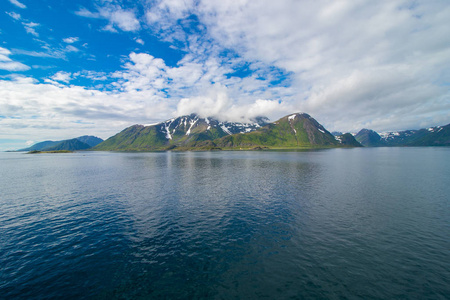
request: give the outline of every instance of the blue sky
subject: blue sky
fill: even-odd
[[[246,121],[263,114],[273,120],[293,112],[308,112],[329,130],[356,131],[364,127],[380,131],[409,129],[448,124],[450,120],[450,42],[448,24],[450,9],[447,1],[277,1],[225,0],[221,1],[191,0],[144,1],[91,0],[62,1],[49,0],[5,0],[0,3],[0,144],[0,150],[15,149],[37,141],[65,139],[87,134],[106,138],[133,124],[147,124],[194,112],[232,121]]]

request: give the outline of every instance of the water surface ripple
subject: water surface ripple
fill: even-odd
[[[88,153],[24,155],[20,153],[0,153],[0,299],[46,299],[50,298],[71,299],[261,299],[448,299],[450,292],[450,209],[450,148],[368,148],[297,152],[276,152]]]

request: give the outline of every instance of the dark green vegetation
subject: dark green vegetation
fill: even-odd
[[[56,151],[67,150],[71,151],[80,150],[85,150],[91,148],[91,146],[87,144],[82,142],[75,138],[76,139],[65,140],[55,145],[48,147],[45,148],[44,151]]]
[[[43,151],[33,150],[26,153],[29,154],[33,154],[50,153],[71,153],[74,151],[66,150],[59,150],[47,151]]]
[[[307,114],[292,114],[270,124],[266,124],[264,119],[260,119],[253,123],[242,124],[240,123],[220,122],[216,120],[205,118],[200,118],[195,115],[185,116],[169,120],[165,122],[151,126],[135,125],[126,129],[96,146],[92,150],[121,151],[153,151],[176,150],[204,150],[227,149],[231,150],[248,149],[260,150],[265,149],[289,149],[312,148],[341,147],[348,147],[361,146],[350,134],[344,135],[342,139],[336,138],[312,117]]]
[[[321,125],[313,118],[306,114],[295,114],[286,116],[275,122],[267,125],[258,130],[244,134],[230,135],[214,141],[217,146],[224,149],[230,149],[241,148],[245,149],[257,147],[282,148],[303,148],[326,147],[340,146],[340,143]]]
[[[86,150],[91,148],[97,145],[103,141],[103,140],[97,137],[91,136],[83,136],[76,138],[67,140],[59,141],[46,141],[34,144],[33,146],[27,148],[16,150],[19,151],[26,151],[30,152],[35,151],[56,151],[65,150],[69,151]]]
[[[356,140],[364,146],[369,147],[392,146],[450,146],[450,124],[444,126],[440,126],[417,130],[408,130],[404,131],[379,134],[373,130],[363,129],[355,135]]]
[[[18,151],[39,151],[46,148],[47,147],[53,146],[60,142],[50,141],[44,141],[35,144],[27,148],[25,148],[17,150]]]
[[[242,123],[222,122],[209,118],[201,118],[194,114],[193,115],[178,117],[152,126],[134,125],[127,128],[93,148],[93,150],[120,151],[149,151],[180,150],[189,150],[193,149],[200,150],[208,150],[215,149],[218,147],[211,141],[219,139],[230,134],[232,134],[255,130],[265,124],[265,119],[261,118],[252,123]]]

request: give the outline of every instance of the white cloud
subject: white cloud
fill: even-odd
[[[243,120],[247,121],[257,116],[274,117],[282,111],[289,112],[288,105],[278,100],[279,95],[287,96],[292,93],[291,88],[280,88],[268,91],[267,87],[271,78],[264,80],[258,79],[256,75],[244,78],[226,76],[233,71],[229,66],[223,65],[213,57],[205,61],[192,56],[187,56],[174,67],[167,66],[163,60],[144,53],[130,53],[129,62],[124,65],[125,70],[116,72],[113,77],[117,78],[117,89],[126,93],[146,93],[167,101],[171,99],[174,111],[168,113],[179,115],[188,114],[195,112],[205,116],[213,116],[219,119],[234,121]],[[260,100],[269,98],[273,100]]]
[[[0,110],[5,118],[0,120],[0,139],[9,138],[13,135],[18,138],[38,140],[66,138],[87,134],[93,134],[106,138],[118,132],[127,126],[137,123],[145,123],[149,121],[157,121],[161,118],[168,118],[167,112],[169,111],[167,104],[159,99],[151,97],[147,94],[131,93],[126,94],[96,91],[77,86],[69,86],[46,83],[39,83],[32,78],[16,76],[13,80],[0,80]]]
[[[79,37],[67,37],[69,38],[64,38],[63,41],[68,44],[71,44],[79,41]]]
[[[146,44],[145,43],[142,39],[138,38],[134,40],[136,41],[136,42],[142,45]]]
[[[80,76],[95,81],[105,81],[109,79],[108,74],[104,72],[97,72],[93,71],[83,70],[83,71],[75,73],[74,76]]]
[[[15,62],[15,61],[8,62],[0,61],[0,69],[3,70],[15,72],[20,71],[26,71],[30,69],[30,67],[19,62]]]
[[[9,2],[18,7],[24,9],[26,8],[26,5],[23,4],[17,0],[9,0]]]
[[[135,11],[124,9],[117,5],[109,4],[104,6],[99,7],[97,12],[92,12],[84,8],[83,8],[76,12],[77,15],[84,17],[90,18],[105,19],[109,21],[109,24],[104,27],[103,30],[113,32],[117,32],[117,27],[123,31],[134,32],[140,30],[141,26],[139,21],[136,17]]]
[[[7,14],[11,17],[16,20],[20,20],[21,19],[21,15],[17,13],[13,12],[6,12],[6,14]]]
[[[35,27],[41,26],[40,25],[39,23],[29,22],[23,22],[24,27],[27,33],[31,34],[37,37],[39,37],[39,34],[36,32]]]
[[[236,102],[229,98],[230,93],[227,88],[220,85],[213,85],[205,95],[181,99],[178,104],[177,107],[176,115],[187,115],[192,113],[196,113],[203,117],[214,117],[220,120],[227,121],[244,122],[248,122],[257,117],[264,116],[272,117],[280,112],[284,112],[289,108],[277,101],[260,99],[246,103]]]
[[[190,1],[162,1],[147,10],[147,22],[164,32],[162,36],[167,40],[183,40],[185,36],[170,28],[177,28],[183,18],[195,14],[206,28],[210,39],[223,49],[233,49],[246,61],[252,64],[259,62],[277,67],[290,73],[292,90],[296,93],[295,97],[284,99],[297,111],[305,111],[310,113],[330,129],[351,130],[357,127],[369,125],[378,130],[416,128],[422,124],[437,125],[448,122],[450,115],[449,105],[450,93],[448,89],[450,58],[450,47],[447,28],[450,17],[450,8],[445,1],[417,1],[413,4],[405,0],[368,2],[358,1],[278,1],[243,1],[226,0],[219,2],[201,0],[197,4]]]
[[[15,77],[13,81],[0,80],[0,110],[7,118],[1,120],[0,138],[6,138],[12,129],[24,139],[44,140],[51,137],[55,139],[64,132],[65,137],[86,134],[97,134],[105,138],[135,123],[147,124],[167,119],[175,115],[194,111],[206,115],[215,115],[219,118],[240,121],[247,121],[256,116],[263,115],[271,116],[286,108],[277,101],[264,100],[264,93],[253,93],[268,83],[254,78],[229,78],[225,75],[232,70],[214,59],[198,62],[192,57],[186,57],[175,67],[167,66],[163,60],[144,53],[131,53],[123,70],[110,74],[88,71],[74,73],[58,72],[41,83],[27,77]],[[104,92],[66,84],[76,77],[82,77],[100,81],[116,78],[111,84],[112,91]]]
[[[69,82],[72,78],[72,74],[68,72],[60,71],[54,75],[50,78],[56,81],[65,82],[65,83],[69,83]]]
[[[0,47],[0,55],[3,55],[1,56],[0,56],[0,60],[8,60],[10,59],[6,57],[10,55],[11,55],[11,51],[8,50],[8,49]]]
[[[53,50],[49,49],[49,51],[45,52],[41,52],[25,50],[21,49],[13,49],[14,53],[17,54],[34,57],[43,57],[60,59],[64,59],[65,57],[65,55],[63,51],[59,50]]]
[[[20,71],[25,71],[30,69],[30,67],[19,62],[15,61],[14,61],[9,57],[11,53],[12,52],[5,48],[0,47],[0,70],[13,71],[13,72]]]
[[[140,29],[140,24],[138,20],[136,18],[134,12],[120,9],[115,8],[117,9],[113,10],[106,13],[105,13],[113,24],[117,25],[118,27],[124,31],[136,31]]]
[[[148,8],[144,17],[153,34],[164,40],[173,42],[170,46],[174,49],[182,49],[186,55],[175,65],[170,65],[163,60],[147,53],[131,53],[120,70],[109,74],[91,71],[81,71],[73,74],[59,72],[42,84],[25,77],[10,81],[0,81],[0,110],[9,117],[1,120],[0,137],[5,136],[14,128],[27,139],[44,139],[44,134],[51,136],[64,131],[65,137],[77,135],[66,133],[98,134],[105,138],[134,123],[149,123],[192,112],[240,122],[263,114],[274,120],[289,113],[301,111],[309,113],[330,130],[355,131],[365,127],[381,131],[424,127],[447,124],[450,116],[450,93],[448,87],[450,80],[450,41],[447,36],[450,8],[442,1],[416,1],[414,5],[405,0],[365,2],[361,1],[270,1],[266,0],[178,1],[157,1]],[[134,32],[142,29],[137,10],[124,9],[110,1],[105,1],[93,11],[82,9],[76,13],[81,16],[106,20],[104,30]],[[13,50],[13,54],[66,58],[66,52],[79,50],[65,41],[68,45],[56,51],[40,52]],[[63,84],[78,76],[91,79],[98,88],[108,87],[108,92]],[[11,60],[9,50],[0,47],[1,63],[18,63]]]
[[[71,45],[67,45],[65,48],[65,51],[68,52],[78,52],[81,51],[77,48]]]
[[[39,35],[35,29],[37,27],[41,25],[38,23],[32,22],[28,20],[22,18],[20,14],[13,12],[6,12],[6,14],[7,14],[15,20],[20,21],[21,21],[22,24],[27,33],[34,35],[35,37],[39,37]]]

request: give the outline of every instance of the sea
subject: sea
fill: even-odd
[[[48,154],[0,153],[0,299],[450,299],[450,147],[409,148],[356,148],[290,152],[268,151],[159,152],[147,153],[83,152]]]

